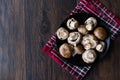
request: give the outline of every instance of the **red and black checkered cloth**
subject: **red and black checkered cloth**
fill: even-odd
[[[107,24],[111,34],[110,36],[112,40],[116,39],[117,36],[120,31],[120,20],[111,12],[101,3],[99,2],[101,1],[95,0],[80,0],[80,1],[75,8],[71,13],[70,15],[72,15],[74,13],[79,13],[84,12],[92,14],[98,17]],[[58,53],[55,47],[56,36],[54,35],[52,35],[50,39],[48,41],[44,46],[42,50],[44,51],[42,52],[44,52],[55,61],[63,68],[68,71],[71,75],[75,76],[76,79],[81,80],[86,74],[89,70],[90,70],[91,66],[85,66],[83,67],[70,64],[66,62],[61,58],[60,57],[58,54]]]

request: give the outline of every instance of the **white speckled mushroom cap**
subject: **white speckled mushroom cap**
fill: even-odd
[[[68,38],[69,33],[65,28],[61,27],[57,30],[56,34],[57,32],[57,36],[60,40],[64,40]]]
[[[97,46],[98,42],[97,38],[93,35],[92,34],[88,34],[84,36],[82,42],[81,42],[84,47],[86,50],[91,49],[93,49]]]
[[[88,18],[85,22],[86,28],[89,32],[90,31],[94,29],[94,26],[95,28],[97,24],[97,20],[93,17]]]
[[[82,58],[84,62],[89,64],[95,62],[97,56],[95,51],[93,50],[87,50],[82,54]]]

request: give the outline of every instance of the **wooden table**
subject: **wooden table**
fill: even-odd
[[[67,72],[63,69],[50,58],[45,54],[40,50],[49,38],[57,29],[59,25],[64,19],[67,15],[68,16],[71,11],[75,6],[79,0],[0,0],[0,80],[75,80],[75,78],[73,77]],[[92,69],[84,79],[85,80],[120,80],[120,39],[119,37],[116,41],[111,43],[111,45],[109,53],[104,60],[103,60]],[[120,18],[120,0],[100,0],[108,9],[114,13]]]

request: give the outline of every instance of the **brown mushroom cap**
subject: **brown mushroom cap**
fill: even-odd
[[[85,27],[85,25],[80,25],[78,28],[78,32],[79,32],[84,35],[88,33],[88,31]]]
[[[102,27],[98,27],[94,30],[94,34],[98,39],[102,40],[105,40],[107,36],[107,31]]]
[[[65,43],[61,45],[59,49],[60,55],[65,58],[71,58],[72,54],[72,50],[71,46],[67,43]]]

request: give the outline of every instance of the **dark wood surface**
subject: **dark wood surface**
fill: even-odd
[[[74,8],[78,1],[79,0],[0,0],[0,80],[75,80],[75,78],[73,77],[67,72],[63,69],[50,58],[45,54],[40,50],[49,38],[57,29],[60,23],[63,21],[65,17],[69,15],[70,11]],[[111,45],[109,53],[105,58],[104,60],[103,60],[92,69],[84,79],[85,80],[120,80],[120,38],[117,39],[117,40],[111,43]],[[113,12],[120,18],[120,0],[100,0],[107,8]]]

